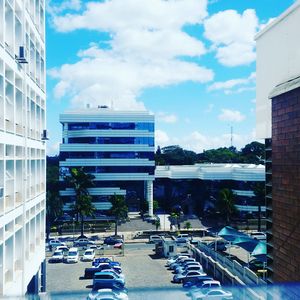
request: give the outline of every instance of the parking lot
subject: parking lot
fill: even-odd
[[[168,299],[175,297],[175,299],[187,299],[180,285],[172,284],[171,282],[173,274],[164,267],[166,260],[161,258],[156,258],[153,250],[155,245],[151,244],[130,244],[125,246],[125,256],[116,256],[114,259],[122,264],[122,269],[126,279],[126,287],[129,293],[130,299],[151,299],[155,298]],[[79,262],[75,264],[55,263],[47,263],[47,292],[52,293],[79,293],[78,299],[84,299],[91,290],[92,280],[82,279],[85,268],[91,266],[90,262]],[[65,298],[76,298],[73,294],[63,296]]]

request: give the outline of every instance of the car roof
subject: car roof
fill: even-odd
[[[78,248],[77,247],[73,247],[69,249],[69,252],[76,251],[78,252]]]
[[[96,272],[95,275],[109,275],[116,274],[114,272],[104,271],[100,272]]]
[[[220,284],[220,282],[215,280],[207,280],[203,281],[203,284]]]

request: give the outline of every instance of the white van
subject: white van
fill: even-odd
[[[79,255],[78,248],[72,247],[74,248],[70,248],[67,256],[66,261],[68,263],[77,263],[79,260]]]

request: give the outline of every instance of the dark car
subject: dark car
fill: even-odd
[[[184,289],[185,288],[197,287],[202,285],[204,281],[209,280],[213,280],[213,278],[209,276],[201,276],[203,277],[188,278],[184,278],[182,281]]]
[[[227,247],[227,245],[228,243],[223,241],[219,241],[218,239],[217,243],[213,242],[210,242],[207,246],[211,249],[215,250],[216,249],[218,251],[226,251]]]
[[[96,272],[100,272],[111,269],[114,269],[114,266],[109,263],[101,263],[101,264],[95,267],[85,268],[84,278],[88,279],[92,279],[94,275]],[[114,270],[118,273],[120,273],[120,269],[119,266]]]
[[[121,243],[123,243],[123,240],[122,239],[111,236],[110,237],[106,237],[104,240],[104,244],[109,245],[113,245]]]
[[[103,258],[98,258],[94,259],[93,263],[92,264],[93,266],[97,266],[101,263],[110,263],[110,265],[115,266],[121,266],[121,263],[120,263],[116,261],[112,261],[112,260],[108,258],[102,257]]]

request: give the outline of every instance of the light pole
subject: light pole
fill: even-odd
[[[73,244],[74,242],[75,239],[74,239],[75,225],[75,218],[74,217],[72,218],[73,222]]]

